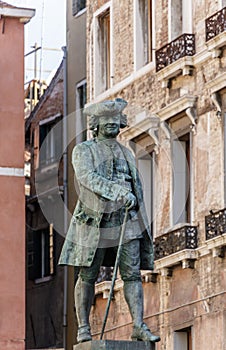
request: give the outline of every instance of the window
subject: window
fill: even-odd
[[[87,98],[87,85],[86,80],[83,80],[76,85],[76,143],[82,142],[86,139],[87,131],[87,126],[86,119],[82,112],[86,102]]]
[[[76,109],[83,109],[86,103],[87,97],[87,85],[86,80],[83,80],[83,81],[77,84],[76,87]]]
[[[61,118],[56,118],[54,117],[47,120],[44,120],[40,122],[39,136],[39,150],[40,148],[39,160],[41,165],[47,165],[52,163],[58,161],[62,153],[62,126],[59,122]]]
[[[96,18],[96,27],[94,45],[94,72],[95,92],[95,96],[110,88],[111,80],[111,31],[110,26],[111,28],[110,17],[110,9],[109,7],[98,16]]]
[[[152,232],[153,232],[154,207],[154,170],[155,156],[155,152],[152,152],[152,153],[141,158],[138,158],[137,163],[138,171],[139,171],[143,187],[144,199],[146,209],[148,218]]]
[[[172,41],[179,36],[184,33],[188,34],[192,33],[192,0],[169,0],[169,41]]]
[[[174,350],[192,350],[192,336],[191,327],[178,331],[174,332]]]
[[[224,205],[226,208],[226,112],[222,111],[223,125],[223,133],[224,133],[223,137],[224,141]],[[224,106],[225,101],[226,103],[225,98],[222,98],[223,104],[223,108]]]
[[[135,51],[134,49],[135,55],[134,59],[135,71],[150,62],[153,58],[152,56],[154,36],[154,8],[153,10],[154,4],[154,0],[135,0],[135,6],[134,11],[135,15],[134,34],[135,44],[134,42]]]
[[[86,0],[72,0],[72,15],[74,16],[79,12],[85,8],[86,8]]]
[[[38,279],[42,279],[45,277],[50,276],[54,274],[54,233],[53,226],[52,224],[47,228],[36,231],[32,231],[28,234],[27,249],[28,278],[32,280]]]
[[[178,138],[175,138],[172,142],[172,161],[173,183],[173,224],[184,223],[190,222],[190,160],[190,132]]]

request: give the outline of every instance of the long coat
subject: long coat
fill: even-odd
[[[124,190],[121,185],[112,180],[113,172],[113,155],[104,144],[93,139],[82,143],[75,146],[72,153],[72,162],[79,187],[79,198],[73,214],[59,260],[59,264],[76,266],[91,266],[98,244],[100,236],[100,224],[107,201],[116,201],[117,197]],[[136,197],[139,222],[143,232],[140,247],[141,269],[153,270],[153,247],[152,238],[144,204],[141,182],[136,167],[135,160],[131,152],[127,148],[120,144],[123,153],[128,165],[132,179],[132,183],[133,193]],[[113,261],[106,261],[105,266],[113,266]]]

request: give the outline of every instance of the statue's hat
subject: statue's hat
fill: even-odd
[[[119,114],[121,114],[124,109],[127,105],[127,103],[124,99],[118,98],[117,97],[114,101],[110,100],[108,100],[98,103],[93,104],[88,106],[84,108],[84,112],[83,110],[84,115],[90,115],[99,117],[104,116],[111,116]]]

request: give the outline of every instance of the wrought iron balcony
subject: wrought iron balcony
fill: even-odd
[[[197,248],[197,227],[195,226],[187,226],[187,225],[179,228],[175,230],[168,232],[168,233],[158,237],[155,240],[155,260],[157,260],[170,255],[176,253],[185,249],[193,249]]]
[[[206,240],[208,240],[226,233],[226,208],[225,208],[221,210],[220,210],[209,215],[205,217],[206,236]]]
[[[208,41],[216,36],[221,33],[225,31],[226,31],[226,7],[224,7],[224,8],[206,19],[206,41]]]
[[[187,56],[193,56],[195,53],[195,35],[193,34],[183,34],[168,44],[156,51],[156,72],[157,72],[176,61],[181,58]]]

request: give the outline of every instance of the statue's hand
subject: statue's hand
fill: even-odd
[[[123,204],[129,209],[130,209],[136,205],[136,197],[130,192],[129,192],[121,199],[123,200]]]

